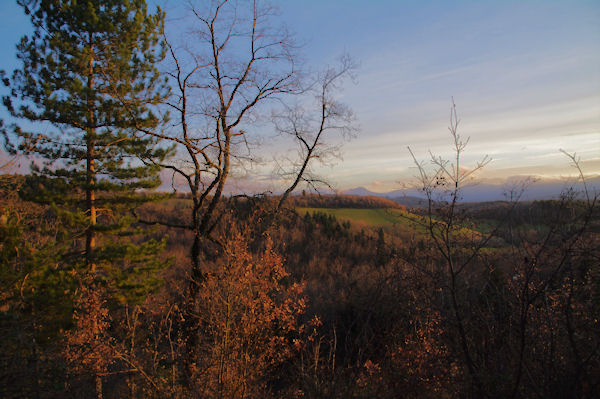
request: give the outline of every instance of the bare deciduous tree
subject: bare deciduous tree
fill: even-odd
[[[352,111],[334,97],[345,78],[350,77],[355,66],[349,57],[342,57],[339,67],[327,69],[316,77],[308,89],[302,88],[295,44],[286,29],[275,27],[272,20],[276,14],[274,9],[252,1],[237,2],[225,0],[211,3],[205,10],[190,2],[189,7],[194,23],[188,45],[184,48],[174,46],[165,38],[174,68],[168,74],[174,93],[167,105],[174,120],[173,128],[168,135],[139,127],[142,132],[172,143],[179,149],[180,159],[158,165],[172,172],[173,180],[180,179],[190,192],[193,204],[190,217],[183,223],[170,223],[158,221],[144,221],[193,231],[194,239],[191,250],[190,297],[193,301],[198,292],[198,284],[202,282],[201,259],[209,242],[218,242],[213,233],[221,221],[222,213],[219,208],[229,177],[247,163],[255,160],[252,145],[256,135],[256,122],[268,101],[295,94],[313,95],[318,118],[309,114],[310,110],[299,107],[285,107],[284,113],[275,117],[279,130],[293,135],[299,146],[299,160],[292,162],[290,185],[280,200],[279,207],[302,180],[316,184],[315,178],[310,173],[310,163],[317,159],[322,160],[338,151],[336,147],[324,143],[325,137],[335,130],[348,137],[354,132]]]
[[[597,248],[593,231],[594,215],[597,210],[597,195],[590,191],[576,155],[564,152],[576,167],[584,191],[579,194],[573,187],[562,192],[560,199],[543,201],[518,207],[524,187],[511,194],[509,204],[504,204],[502,219],[490,229],[478,231],[465,208],[460,204],[464,183],[490,161],[486,156],[471,168],[461,167],[461,157],[468,142],[457,133],[459,122],[454,104],[452,104],[450,130],[453,140],[454,158],[450,160],[430,154],[430,165],[418,161],[409,148],[419,174],[418,181],[429,203],[421,223],[428,233],[433,256],[426,262],[415,262],[415,268],[439,290],[441,295],[430,311],[435,312],[442,310],[449,346],[453,348],[455,358],[460,359],[467,383],[465,389],[476,397],[523,397],[534,392],[541,397],[556,395],[549,386],[560,377],[569,387],[565,392],[585,393],[594,385],[591,371],[597,359],[600,347],[589,326],[592,320],[589,302],[580,298],[587,296],[594,278],[589,271],[590,260]],[[532,224],[523,223],[523,209],[537,213]],[[568,370],[547,372],[561,367]]]
[[[175,123],[169,135],[142,129],[146,134],[170,141],[179,148],[181,158],[176,162],[159,165],[173,172],[173,178],[182,179],[190,192],[193,205],[189,220],[182,224],[162,223],[169,226],[189,229],[195,234],[191,253],[192,267],[190,275],[191,298],[196,297],[198,284],[202,281],[201,260],[204,242],[216,239],[211,234],[221,219],[218,210],[229,176],[242,162],[253,159],[249,147],[253,120],[262,104],[272,98],[296,91],[298,70],[295,61],[295,46],[286,30],[272,27],[271,21],[275,9],[261,6],[257,1],[239,2],[225,0],[213,3],[204,11],[190,1],[189,7],[195,23],[189,39],[191,44],[184,49],[177,48],[167,41],[174,69],[168,73],[175,94],[167,104],[174,116]]]
[[[464,168],[461,164],[461,157],[468,143],[469,139],[463,140],[458,132],[459,121],[454,100],[451,107],[449,131],[453,140],[454,159],[451,161],[430,152],[430,162],[434,169],[429,170],[423,162],[419,162],[410,148],[408,148],[419,173],[419,181],[420,187],[426,196],[428,205],[424,224],[437,251],[443,260],[445,270],[447,290],[454,318],[453,323],[457,331],[461,349],[468,373],[481,397],[483,389],[479,374],[470,346],[470,341],[465,324],[462,306],[458,298],[458,279],[473,262],[480,250],[491,239],[491,235],[479,238],[475,231],[465,229],[458,207],[461,197],[463,186],[473,175],[484,167],[490,162],[490,158],[486,156],[471,168]],[[470,241],[477,241],[467,255],[461,250],[462,244],[466,239]]]
[[[302,90],[295,45],[287,30],[274,25],[275,10],[256,1],[237,1],[223,0],[210,2],[205,8],[189,2],[189,10],[193,23],[186,46],[176,46],[164,35],[173,68],[167,73],[172,89],[172,96],[165,105],[174,122],[170,131],[165,133],[139,127],[140,132],[169,142],[178,148],[179,158],[156,165],[172,172],[173,187],[176,191],[175,179],[179,179],[190,193],[192,203],[191,214],[181,216],[180,222],[141,219],[142,223],[156,223],[175,228],[183,228],[193,233],[193,242],[190,253],[189,292],[184,296],[186,319],[184,329],[187,342],[188,374],[192,373],[199,332],[198,299],[207,277],[203,262],[212,242],[223,248],[227,247],[217,238],[216,229],[223,221],[223,202],[230,176],[254,160],[253,143],[257,135],[257,122],[271,100],[281,100],[289,94],[314,93],[319,106],[320,117],[316,130],[296,132],[295,137],[303,144],[301,168],[293,170],[297,176],[281,200],[280,206],[302,179],[307,179],[308,164],[314,159],[323,157],[328,149],[321,143],[328,132],[334,130],[347,134],[351,132],[351,112],[334,98],[333,94],[354,67],[348,56],[343,59],[339,68],[332,68],[319,75],[310,91]],[[314,129],[307,116],[302,114],[302,124],[307,129]],[[154,163],[151,159],[141,159],[145,162]]]

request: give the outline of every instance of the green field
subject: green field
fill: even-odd
[[[308,213],[323,213],[334,216],[340,221],[350,221],[353,225],[380,228],[393,228],[399,231],[412,232],[420,234],[427,235],[428,231],[426,225],[426,220],[422,217],[400,209],[384,208],[371,209],[343,208],[302,208],[300,207],[295,210],[301,215]],[[454,231],[457,237],[473,237],[473,235],[480,235],[481,232],[467,228],[460,228]]]
[[[339,220],[347,220],[355,224],[376,227],[382,227],[404,225],[408,225],[414,228],[418,227],[418,223],[421,219],[420,217],[405,211],[398,209],[393,209],[389,208],[383,209],[367,209],[345,208],[296,208],[297,212],[302,215],[309,213],[313,213],[317,212],[335,216]]]

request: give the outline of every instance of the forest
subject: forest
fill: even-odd
[[[451,104],[449,134],[452,159],[434,155],[422,162],[410,148],[423,201],[419,207],[404,206],[391,199],[318,193],[329,184],[314,166],[334,160],[341,152],[340,142],[358,133],[353,112],[337,95],[345,83],[353,78],[357,64],[344,54],[335,66],[311,73],[301,70],[294,38],[278,25],[275,10],[257,1],[190,1],[193,40],[184,46],[165,33],[166,15],[160,8],[152,10],[145,0],[17,0],[31,20],[33,33],[17,43],[18,70],[0,73],[5,90],[2,102],[10,118],[0,122],[6,160],[0,166],[0,398],[595,398],[600,388],[600,221],[597,188],[589,186],[578,155],[563,153],[578,175],[578,187],[565,188],[558,198],[523,202],[526,185],[509,190],[504,201],[473,203],[462,202],[461,189],[489,163],[487,156],[471,166],[461,164],[469,141],[460,135],[456,105]],[[230,190],[232,180],[256,161],[256,136],[266,120],[291,143],[295,155],[278,157],[276,171],[284,185],[280,191],[248,194]],[[15,163],[23,158],[31,162],[28,173],[15,173]]]

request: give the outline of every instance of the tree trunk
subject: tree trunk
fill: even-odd
[[[201,269],[201,241],[202,239],[200,231],[194,231],[194,237],[193,244],[191,250],[191,256],[192,268],[190,276],[189,293],[189,297],[188,299],[195,303],[196,298],[199,290],[199,284],[202,282],[203,276]]]
[[[88,113],[88,121],[86,143],[87,150],[86,157],[86,209],[89,214],[89,223],[86,234],[86,261],[89,270],[93,276],[96,271],[96,266],[93,260],[93,251],[95,247],[95,229],[96,221],[95,190],[94,188],[96,175],[94,145],[95,147],[95,130],[93,102],[88,93],[87,107]],[[88,71],[87,88],[91,94],[94,82],[93,79],[93,56],[90,54],[88,65]],[[91,54],[93,51],[93,38],[90,32],[89,42]]]
[[[201,270],[201,237],[197,229],[194,233],[194,239],[191,251],[191,260],[192,266],[188,288],[188,295],[183,302],[185,319],[182,326],[184,334],[186,352],[183,357],[183,370],[189,387],[192,391],[196,391],[195,382],[193,376],[195,369],[195,364],[197,363],[199,323],[196,312],[196,307],[200,284],[203,277]]]
[[[86,234],[86,259],[89,271],[93,276],[96,271],[96,266],[93,260],[93,251],[95,247],[95,232],[94,230],[96,223],[95,190],[92,188],[95,182],[95,169],[94,154],[92,140],[88,137],[87,154],[87,171],[86,182],[88,186],[86,189],[86,209],[90,216],[89,223]],[[90,135],[94,134],[92,131]]]
[[[95,377],[95,381],[96,397],[97,399],[101,399],[103,398],[102,385],[102,378],[101,376],[97,374]]]

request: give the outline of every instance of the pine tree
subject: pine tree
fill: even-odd
[[[139,194],[140,190],[155,188],[161,183],[156,165],[172,152],[154,140],[136,133],[141,129],[159,129],[165,121],[151,111],[168,95],[168,88],[157,71],[156,64],[165,54],[160,38],[164,17],[159,8],[155,14],[148,13],[145,0],[18,0],[33,22],[34,34],[21,40],[16,50],[23,67],[14,72],[11,79],[2,79],[12,92],[2,100],[14,118],[25,122],[12,128],[13,149],[36,156],[21,192],[26,198],[48,206],[63,228],[55,234],[54,264],[49,266],[46,259],[36,260],[32,268],[51,271],[35,275],[48,276],[39,284],[55,287],[67,293],[65,300],[77,309],[77,327],[73,337],[85,337],[86,342],[73,341],[95,349],[98,340],[111,344],[99,334],[105,322],[101,313],[90,311],[74,293],[88,292],[101,303],[107,299],[120,302],[134,302],[142,299],[159,283],[154,273],[164,265],[156,255],[164,243],[135,237],[142,231],[131,225],[135,220],[129,210],[157,196]],[[94,376],[97,398],[102,397],[102,375],[97,368],[90,370]],[[57,275],[66,276],[66,280],[52,278]],[[114,361],[104,358],[107,367]],[[74,289],[81,284],[86,285],[85,289]]]
[[[4,98],[4,103],[14,117],[27,121],[25,130],[14,125],[14,148],[26,149],[43,161],[43,165],[32,163],[32,173],[24,190],[29,199],[51,206],[69,230],[65,240],[70,248],[64,252],[63,261],[90,276],[92,280],[108,282],[122,301],[140,299],[157,281],[150,276],[159,264],[155,255],[161,243],[130,238],[137,232],[131,226],[133,219],[128,211],[154,196],[138,194],[139,189],[153,189],[160,184],[159,170],[153,165],[170,154],[170,149],[161,146],[154,140],[136,133],[139,128],[159,128],[164,121],[151,111],[168,93],[168,89],[160,77],[155,65],[165,54],[159,38],[165,15],[158,9],[155,14],[149,14],[145,0],[19,0],[34,24],[34,35],[23,37],[17,48],[22,67],[13,73],[12,79],[4,81],[11,87],[11,95]]]

